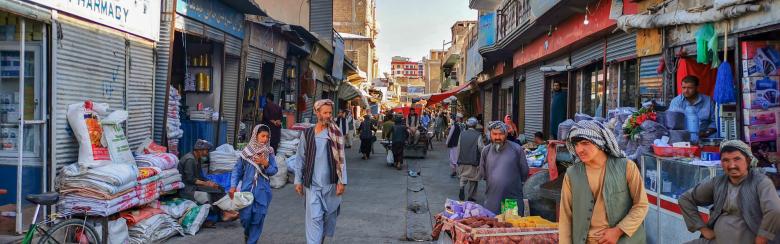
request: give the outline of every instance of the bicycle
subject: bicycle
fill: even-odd
[[[33,239],[38,238],[38,244],[61,243],[88,243],[93,244],[102,243],[97,231],[86,222],[86,213],[91,209],[88,207],[75,208],[73,212],[61,213],[57,213],[53,214],[41,222],[36,223],[41,206],[51,206],[57,203],[59,199],[59,194],[54,192],[39,194],[31,194],[26,196],[26,200],[36,205],[35,214],[31,223],[29,229],[21,243],[24,244],[29,244],[33,243]],[[71,218],[76,214],[84,214],[84,219],[79,219]],[[41,236],[36,236],[39,232]],[[47,228],[44,226],[52,226]]]

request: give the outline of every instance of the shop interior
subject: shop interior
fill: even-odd
[[[260,108],[264,107],[266,94],[270,92],[273,83],[273,79],[275,64],[268,62],[263,62],[261,66],[260,75],[260,80],[256,77],[248,78],[245,83],[244,86],[241,108],[241,122],[244,126],[239,126],[238,142],[241,144],[247,143],[251,138],[250,134],[252,129],[258,124],[261,123],[262,116]],[[278,101],[279,97],[274,100]]]

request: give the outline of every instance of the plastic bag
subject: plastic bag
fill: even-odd
[[[392,152],[388,152],[386,158],[386,160],[387,164],[391,164],[395,163],[393,154]]]
[[[124,130],[122,126],[122,122],[126,121],[128,117],[128,112],[123,110],[118,110],[113,112],[103,119],[101,121],[103,132],[103,137],[104,143],[108,148],[111,159],[114,163],[135,163],[135,160],[131,152]]]
[[[284,186],[287,182],[287,174],[284,172],[287,172],[287,168],[286,158],[282,155],[277,155],[276,158],[276,162],[278,171],[276,175],[270,176],[270,186],[273,188],[280,188]]]
[[[167,153],[167,148],[156,143],[150,138],[146,138],[140,145],[137,149],[136,152],[138,154],[150,154]]]
[[[93,103],[90,99],[82,103],[68,105],[67,117],[68,122],[79,144],[79,150],[78,159],[79,165],[89,168],[99,167],[111,163],[111,159],[108,148],[102,144],[103,132],[99,114],[104,114],[108,108],[108,105],[104,103]]]
[[[196,203],[190,200],[177,198],[171,200],[162,202],[159,208],[164,212],[174,218],[178,219],[182,217],[190,208],[197,207]]]
[[[184,216],[179,222],[184,231],[185,234],[191,235],[195,235],[199,230],[201,226],[205,220],[209,212],[211,205],[205,204],[200,206],[191,208]]]
[[[234,211],[242,209],[250,205],[254,199],[252,192],[235,192],[232,200],[229,195],[224,196],[224,197],[214,203],[217,207],[223,210],[228,211]]]

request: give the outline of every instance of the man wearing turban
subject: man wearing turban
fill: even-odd
[[[513,199],[518,201],[518,211],[522,212],[524,207],[522,203],[523,195],[523,185],[528,177],[529,169],[524,150],[520,145],[507,141],[508,133],[508,129],[505,123],[498,121],[494,121],[489,124],[487,128],[490,133],[491,143],[485,146],[481,153],[480,165],[481,165],[483,176],[487,183],[486,198],[484,205],[487,209],[495,213],[499,213],[501,204],[504,199]]]

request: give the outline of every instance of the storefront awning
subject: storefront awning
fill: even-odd
[[[268,16],[254,1],[240,0],[222,0],[222,2],[231,7],[243,13],[253,15],[264,16]]]
[[[421,98],[426,99],[428,103],[427,102],[427,106],[431,106],[437,103],[441,102],[450,97],[455,95],[466,88],[469,87],[472,82],[467,82],[463,84],[448,91],[441,93],[423,95]]]
[[[365,91],[361,90],[357,87],[347,82],[343,82],[339,87],[338,92],[338,98],[345,100],[351,100],[357,97],[359,97],[361,107],[369,107],[368,99],[369,95]]]

